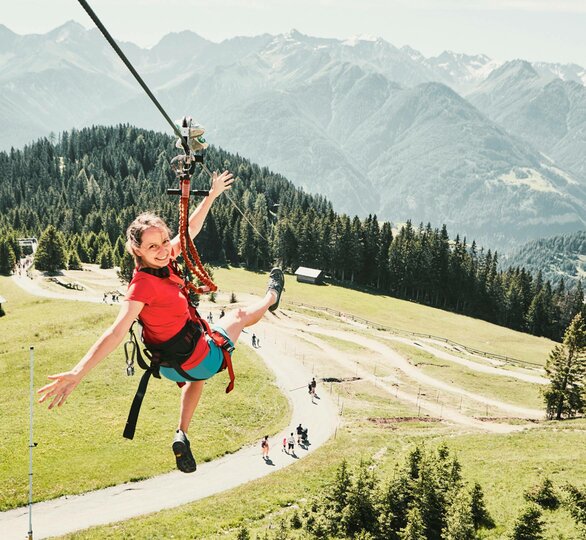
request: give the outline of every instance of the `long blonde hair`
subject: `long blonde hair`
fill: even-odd
[[[135,220],[131,223],[127,229],[126,234],[127,241],[125,246],[127,251],[133,256],[136,264],[140,266],[142,263],[141,257],[135,253],[134,248],[139,248],[142,242],[142,234],[148,229],[154,227],[167,232],[168,236],[171,237],[171,231],[163,219],[151,212],[144,212],[135,218]]]

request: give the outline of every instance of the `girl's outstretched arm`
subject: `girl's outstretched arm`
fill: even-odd
[[[94,344],[74,368],[66,372],[48,376],[52,382],[39,389],[38,392],[41,396],[39,402],[43,402],[49,398],[53,398],[50,404],[49,410],[56,406],[61,406],[87,373],[113,351],[123,340],[133,322],[138,316],[145,303],[134,301],[123,301],[117,319],[102,335]]]
[[[211,207],[215,199],[222,193],[230,188],[235,179],[231,172],[225,171],[219,175],[215,170],[212,175],[212,185],[208,196],[204,198],[201,202],[189,217],[189,230],[191,238],[197,236],[203,226],[204,222]],[[171,241],[171,246],[176,256],[180,251],[180,238],[178,234]]]

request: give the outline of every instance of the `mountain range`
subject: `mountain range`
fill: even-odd
[[[505,249],[534,238],[585,229],[586,215],[586,70],[580,66],[527,62],[519,59],[501,63],[482,55],[469,55],[446,52],[429,59],[410,47],[398,48],[381,39],[329,39],[307,36],[293,30],[287,34],[232,38],[216,44],[188,31],[169,34],[149,50],[130,43],[119,44],[173,119],[189,114],[206,126],[208,141],[276,170],[306,190],[328,196],[337,210],[363,216],[376,213],[379,220],[445,223],[451,231],[496,248]],[[72,21],[46,34],[19,36],[0,24],[0,149],[7,149],[62,130],[94,124],[127,123],[168,132],[169,127],[96,28],[88,30]]]

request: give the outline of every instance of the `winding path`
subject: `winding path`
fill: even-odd
[[[176,507],[232,488],[263,476],[294,463],[316,449],[333,436],[338,424],[338,410],[326,393],[313,404],[307,393],[306,386],[312,375],[300,362],[286,352],[294,350],[292,336],[283,336],[279,330],[279,314],[266,317],[255,329],[261,340],[262,348],[256,350],[270,369],[274,372],[276,383],[290,401],[292,408],[291,427],[271,438],[270,464],[261,458],[260,443],[245,447],[235,453],[207,463],[200,464],[195,474],[184,474],[176,471],[138,482],[127,483],[75,496],[67,496],[34,504],[32,509],[34,537],[40,539],[64,534],[94,526],[110,523],[165,509]],[[28,530],[28,506],[0,513],[0,536],[8,540],[23,538]],[[310,444],[307,449],[296,447],[296,458],[281,451],[282,440],[300,422],[308,428]]]

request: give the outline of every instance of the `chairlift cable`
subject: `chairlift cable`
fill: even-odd
[[[190,151],[188,142],[175,123],[170,118],[164,109],[118,45],[92,9],[86,0],[77,0],[81,5],[96,25],[102,34],[115,51],[160,112],[171,127],[179,139],[184,150],[189,157]],[[226,192],[225,194],[236,209],[260,237],[268,243],[268,241],[253,224],[230,196]],[[201,162],[202,169],[212,178],[212,174],[205,164]]]

